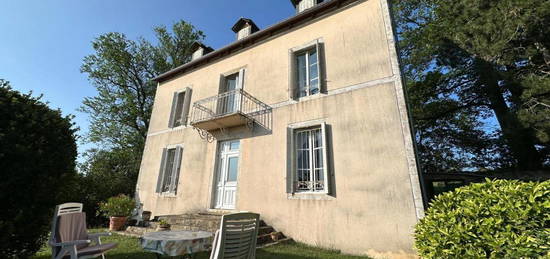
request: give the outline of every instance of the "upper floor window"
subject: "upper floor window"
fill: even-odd
[[[191,90],[188,86],[185,90],[179,92],[175,92],[173,98],[172,106],[170,115],[169,124],[168,126],[171,128],[185,125],[187,124],[190,104],[191,98]]]
[[[158,177],[157,184],[156,193],[168,193],[175,194],[177,190],[179,179],[180,170],[183,148],[180,146],[175,146],[177,147],[164,148],[162,154],[161,165]]]
[[[316,47],[302,52],[297,54],[296,55],[296,66],[298,93],[298,98],[307,96],[319,93],[319,70],[318,53]]]
[[[290,91],[292,100],[316,94],[322,92],[323,70],[321,59],[322,55],[321,40],[316,40],[303,46],[297,47],[290,50],[291,59],[290,70],[291,79],[290,82]]]

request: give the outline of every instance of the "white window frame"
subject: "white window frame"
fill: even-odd
[[[183,90],[174,92],[173,97],[168,127],[173,128],[185,127],[189,124],[190,102],[191,104],[192,91],[191,87],[187,87]],[[182,102],[182,107],[181,114],[176,114],[177,107],[180,102]],[[181,124],[176,125],[177,120],[181,120]],[[180,97],[183,92],[183,101]]]
[[[177,144],[175,145],[170,145],[162,149],[161,163],[157,180],[156,191],[159,195],[164,196],[176,196],[178,187],[181,173],[181,169],[183,154],[183,144]],[[168,190],[165,191],[163,190],[165,178],[165,174],[167,171],[167,164],[168,154],[169,150],[174,150],[175,148],[174,161],[173,165],[170,171],[171,176]]]
[[[322,119],[319,120],[315,120],[288,125],[289,137],[288,146],[289,144],[288,153],[288,167],[289,171],[287,175],[287,197],[290,199],[296,198],[301,199],[331,199],[330,192],[332,188],[331,174],[329,173],[330,163],[328,159],[328,154],[330,146],[327,140],[326,120]],[[323,159],[324,163],[323,167],[324,187],[323,191],[299,191],[295,189],[295,181],[297,176],[297,172],[296,133],[302,130],[311,129],[313,128],[320,128],[323,142]],[[313,170],[312,174],[314,174]]]
[[[316,96],[324,92],[324,69],[323,65],[324,57],[322,45],[324,44],[323,38],[319,38],[300,46],[289,49],[289,100],[298,100],[307,99],[312,96]],[[307,95],[299,98],[298,73],[298,69],[296,60],[298,55],[308,52],[313,49],[315,49],[317,53],[318,87],[318,93],[314,94],[310,94],[309,87],[310,89],[309,68],[309,55],[306,55],[306,61],[307,67],[306,71],[307,83]]]

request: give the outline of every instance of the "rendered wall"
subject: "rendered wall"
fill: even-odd
[[[271,225],[298,241],[340,250],[350,253],[393,256],[412,253],[412,229],[419,215],[418,187],[411,163],[411,144],[399,76],[391,43],[388,39],[387,6],[384,0],[371,0],[357,2],[336,12],[219,61],[161,84],[158,88],[138,182],[138,196],[144,207],[155,215],[169,215],[204,211],[211,208],[216,149],[216,142],[210,143],[200,139],[196,131],[189,127],[167,129],[173,92],[189,87],[193,89],[192,102],[218,94],[219,75],[246,67],[244,90],[265,103],[274,106],[272,131],[258,130],[251,132],[244,128],[236,128],[225,134],[217,134],[218,140],[241,138],[241,151],[236,209],[258,212]],[[289,124],[324,118],[328,126],[329,161],[334,182],[334,190],[331,196],[315,200],[289,198],[287,194],[287,128]],[[327,93],[298,102],[289,100],[289,49],[308,43],[321,37],[324,42]],[[172,144],[183,144],[184,148],[177,195],[173,197],[158,196],[155,191],[160,165],[162,148]]]

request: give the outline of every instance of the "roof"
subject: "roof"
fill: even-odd
[[[208,46],[207,46],[200,42],[196,41],[191,45],[191,52],[197,51],[196,50],[199,48],[203,48],[204,50],[204,54],[214,51],[214,49]]]
[[[261,43],[263,40],[277,36],[300,25],[312,20],[322,15],[344,7],[345,5],[366,0],[333,0],[329,1],[325,1],[321,4],[309,9],[269,27],[252,34],[249,36],[236,41],[220,49],[214,51],[199,58],[177,67],[160,75],[153,79],[155,81],[160,83],[177,76],[190,70],[196,69],[230,55],[238,51]]]
[[[290,0],[292,4],[296,7],[301,0]],[[323,0],[316,0],[317,1],[317,5],[318,4],[323,2]]]
[[[241,17],[235,24],[232,28],[232,30],[236,33],[240,30],[246,25],[250,25],[252,27],[251,32],[252,33],[259,31],[259,27],[250,19]]]

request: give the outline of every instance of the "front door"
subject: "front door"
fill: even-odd
[[[215,202],[214,207],[217,209],[235,209],[237,187],[239,167],[239,158],[240,140],[233,140],[231,141],[225,141],[219,143],[217,163],[215,193]]]

